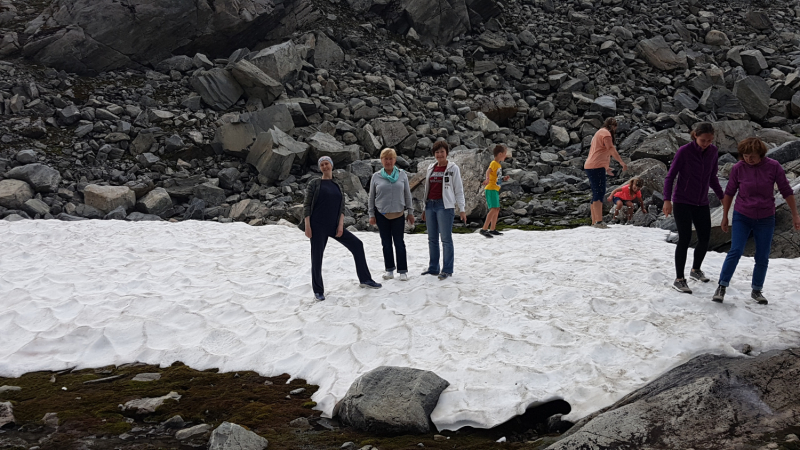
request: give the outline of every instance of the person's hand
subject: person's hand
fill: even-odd
[[[376,217],[370,217],[369,222],[369,224],[375,226],[377,222],[376,221]]]
[[[721,230],[725,233],[726,233],[730,230],[729,229],[728,217],[726,216],[722,218],[721,225]]]
[[[800,231],[800,215],[795,215],[793,218],[793,226],[795,230]]]
[[[628,167],[626,163],[623,162],[622,165],[622,170],[625,171],[623,172],[628,171]]]
[[[672,212],[672,205],[671,201],[667,200],[665,200],[663,205],[663,209],[662,210],[665,216],[665,217],[669,217],[669,216]]]
[[[467,222],[467,217],[465,212],[461,212],[460,215],[460,219],[461,217],[462,222],[466,224]]]
[[[507,175],[503,177],[503,181],[509,181],[510,177],[510,176]]]
[[[414,225],[415,219],[414,215],[410,213],[407,216],[407,220],[410,225]]]
[[[424,223],[426,220],[426,216],[425,211],[423,211],[421,217],[421,219]]]
[[[312,238],[312,230],[310,224],[305,227],[305,236],[310,239]]]
[[[343,234],[344,228],[343,230],[343,225],[341,222],[337,227],[336,235],[335,235],[337,238],[342,236]]]
[[[610,203],[612,201],[612,197],[610,194],[607,198],[607,199]]]
[[[613,170],[609,167],[607,167],[605,168],[607,175],[612,176],[614,175]]]
[[[482,183],[483,186],[487,186],[488,184],[488,180],[485,179]]]

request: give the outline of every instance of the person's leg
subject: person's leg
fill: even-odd
[[[632,219],[633,213],[634,213],[633,208],[633,202],[627,200],[626,205],[628,209],[627,214],[627,220],[629,223]]]
[[[693,263],[692,268],[696,270],[701,270],[702,263],[708,251],[709,247],[711,227],[710,211],[709,206],[696,206],[692,207],[692,220],[697,235],[698,241],[694,251]]]
[[[731,247],[727,254],[722,267],[718,284],[725,287],[728,287],[733,274],[743,253],[753,226],[752,222],[746,217],[734,211],[731,232]]]
[[[391,226],[391,235],[397,255],[397,264],[396,268],[399,273],[407,273],[407,260],[406,247],[404,242],[405,220],[405,216],[404,216],[390,220]]]
[[[600,183],[596,169],[585,169],[591,187],[592,195],[590,206],[590,211],[592,224],[602,220],[602,199],[599,199],[601,194],[600,191]]]
[[[358,278],[360,282],[371,281],[372,279],[367,263],[365,255],[363,242],[350,232],[345,229],[341,237],[335,237],[333,238],[346,247],[350,251],[354,258]]]
[[[312,275],[312,288],[315,294],[324,294],[324,286],[322,276],[322,265],[323,257],[327,242],[328,236],[321,232],[317,233],[312,233],[311,244],[311,255],[312,263],[311,267]]]
[[[755,258],[755,267],[753,273],[752,284],[751,286],[753,290],[759,291],[763,290],[764,283],[768,267],[771,248],[775,225],[775,215],[766,218],[756,220],[753,229],[753,233],[756,247]]]
[[[491,220],[490,231],[494,231],[496,228],[499,216],[500,208],[492,208],[491,213],[490,211],[491,216]]]
[[[617,200],[615,205],[613,215],[612,220],[616,220],[617,216],[623,205],[623,203],[621,200]]]
[[[439,227],[438,212],[441,209],[437,203],[437,202],[430,201],[426,207],[426,223],[429,247],[429,261],[428,272],[438,274],[440,270]]]
[[[450,274],[453,274],[454,258],[454,249],[452,237],[452,230],[455,213],[453,208],[445,209],[443,208],[437,212],[439,234],[441,236],[443,251],[443,263],[442,272]]]
[[[684,272],[688,249],[690,245],[692,236],[692,221],[691,212],[687,209],[691,206],[677,203],[673,204],[673,212],[678,232],[679,239],[675,251],[675,257],[676,279],[685,279]]]
[[[395,270],[395,266],[394,255],[392,247],[392,228],[391,221],[379,213],[376,213],[376,220],[381,241],[386,272]]]

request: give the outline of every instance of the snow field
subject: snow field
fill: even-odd
[[[512,231],[490,240],[476,234],[455,236],[455,277],[444,281],[418,274],[428,266],[427,236],[406,235],[411,280],[380,280],[383,264],[378,233],[356,233],[364,242],[373,278],[385,285],[381,290],[359,289],[350,253],[334,241],[328,243],[323,272],[328,300],[316,303],[311,290],[309,242],[297,228],[202,222],[165,223],[22,221],[0,225],[0,376],[18,376],[29,371],[103,366],[138,361],[165,366],[179,360],[197,369],[218,368],[223,371],[253,370],[267,377],[287,373],[321,387],[313,398],[327,415],[358,376],[380,365],[406,366],[433,371],[450,382],[431,418],[441,430],[466,426],[491,427],[523,412],[529,405],[562,397],[574,407],[568,418],[574,420],[606,406],[694,356],[706,352],[736,355],[741,344],[750,344],[756,352],[799,345],[800,331],[798,276],[800,260],[771,260],[764,293],[771,302],[766,307],[749,300],[752,258],[742,258],[723,305],[710,302],[725,254],[709,253],[703,266],[712,283],[690,282],[694,295],[680,294],[669,287],[674,278],[673,245],[666,243],[663,230],[616,226],[606,231],[590,228],[548,232]]]

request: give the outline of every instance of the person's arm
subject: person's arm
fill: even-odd
[[[304,217],[308,218],[311,214],[312,210],[314,197],[316,193],[316,187],[317,185],[315,180],[313,180],[308,183],[305,196],[304,203]]]
[[[682,147],[676,153],[665,179],[663,193],[664,202],[662,210],[666,218],[672,213],[672,201],[673,188],[676,177],[680,172],[684,161]]]
[[[484,180],[482,183],[483,186],[487,186],[489,181],[489,178],[491,174],[492,170],[490,165],[487,169]]]
[[[604,144],[606,147],[611,149],[611,155],[622,167],[623,171],[627,171],[628,169],[627,165],[622,159],[613,143],[611,136],[606,136],[604,139]]]
[[[456,204],[456,209],[460,212],[460,216],[463,222],[466,223],[465,200],[463,185],[459,167],[455,164],[455,176],[453,181]]]
[[[408,222],[413,225],[415,218],[414,220],[413,198],[411,194],[410,187],[410,181],[404,171],[403,174],[404,178],[404,200],[406,213]]]
[[[370,180],[370,187],[368,199],[368,211],[370,220],[370,224],[374,225],[373,221],[375,218],[375,207],[376,185],[375,176],[373,175]]]
[[[738,165],[735,165],[730,172],[729,179],[722,199],[723,213],[723,217],[721,223],[721,227],[722,231],[727,233],[729,228],[729,211],[733,201],[734,197],[738,191],[739,183],[738,179],[739,175]]]
[[[793,226],[795,230],[800,230],[800,215],[798,215],[798,211],[793,190],[790,185],[783,169],[781,165],[776,165],[776,180],[779,190],[786,201],[792,214],[793,222]]]
[[[729,226],[728,216],[731,205],[733,200],[733,196],[725,194],[722,200],[723,212],[723,217],[721,223],[721,228],[723,232],[727,233]]]
[[[622,190],[622,187],[618,187],[608,196],[608,200],[611,201],[614,195],[618,192]]]
[[[800,231],[800,215],[798,215],[798,211],[794,195],[791,195],[784,197],[788,204],[792,214],[793,220],[793,226],[795,230]]]
[[[336,237],[341,237],[343,233],[343,227],[344,213],[340,214],[339,220],[336,233]]]
[[[720,199],[724,197],[724,193],[719,180],[718,175],[718,171],[716,170],[712,173],[710,181],[710,185],[715,194]]]

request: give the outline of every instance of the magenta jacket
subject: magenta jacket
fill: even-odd
[[[679,148],[673,160],[665,180],[663,194],[664,200],[669,200],[673,202],[698,206],[705,206],[709,205],[708,192],[710,186],[721,201],[724,195],[717,175],[718,167],[718,148],[712,144],[704,151],[693,141]],[[672,189],[677,177],[677,185],[674,190]]]
[[[742,160],[733,166],[724,194],[733,197],[738,192],[734,210],[751,219],[760,219],[769,217],[775,214],[774,187],[776,183],[784,198],[793,195],[793,191],[788,181],[783,168],[776,160],[764,157],[760,163],[752,166]]]

